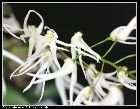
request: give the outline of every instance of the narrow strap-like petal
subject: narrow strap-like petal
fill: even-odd
[[[86,79],[86,74],[83,63],[82,56],[81,54],[79,57],[79,59],[80,65],[84,74],[84,75]]]
[[[65,62],[62,67],[62,68],[55,72],[49,74],[45,74],[47,75],[45,76],[41,79],[35,81],[34,84],[40,83],[40,82],[49,80],[54,79],[57,77],[59,77],[67,75],[71,73],[72,73],[75,68],[75,65],[73,61],[71,60],[73,59],[67,58],[65,61]],[[32,74],[28,74],[26,75],[35,76]],[[39,77],[39,76],[40,75],[36,76]]]
[[[9,28],[16,29],[13,27],[12,27],[6,24],[3,24],[4,28],[9,32],[9,34],[16,38],[21,40],[25,42],[24,43],[26,42],[24,38],[19,37],[13,33],[12,32],[10,29],[7,28]],[[24,30],[21,29],[15,28],[19,30],[22,31]]]
[[[94,56],[87,53],[76,48],[74,49],[79,52],[79,53],[89,57],[95,59],[97,61],[99,60]]]
[[[67,100],[66,91],[64,85],[65,84],[62,78],[64,77],[59,77],[61,78],[56,78],[55,81],[56,87],[60,96],[61,100],[63,105],[68,105]]]
[[[42,56],[47,54],[49,52],[44,52],[46,53],[43,53],[27,61],[16,69],[10,76],[10,79],[14,74],[15,73],[22,67],[31,62],[32,62],[38,58]]]
[[[136,45],[136,42],[129,42],[123,41],[119,41],[120,43],[132,45]]]
[[[118,71],[113,71],[115,72],[105,73],[104,72],[104,76],[109,78],[110,77],[118,73],[116,72]]]
[[[71,78],[67,75],[63,77],[64,81],[68,83],[69,85],[71,81]],[[83,86],[79,83],[77,82],[75,86],[75,88],[79,89],[79,90],[83,89]]]
[[[45,80],[42,84],[42,88],[41,95],[39,99],[38,103],[42,100],[44,92],[45,86]]]
[[[56,51],[57,51],[55,47],[53,47],[57,45],[54,43],[53,42],[54,46],[50,46],[50,48],[52,55],[54,61],[58,68],[60,69],[61,67],[59,63],[56,55]]]
[[[137,21],[136,15],[128,24],[127,26],[131,28],[132,28],[136,27]]]
[[[29,40],[29,44],[28,57],[30,57],[31,56],[35,45],[35,41],[34,37],[30,37]]]
[[[41,66],[41,67],[35,75],[37,75],[41,73],[43,71],[48,67],[48,62],[45,62],[47,63],[43,63],[45,64]],[[36,78],[36,76],[33,76],[32,80],[31,81],[27,87],[23,90],[23,92],[27,91],[32,85]]]
[[[80,35],[78,31],[72,38],[72,44],[74,44],[78,47],[82,48],[83,49],[89,53],[95,56],[97,58],[98,62],[101,58],[99,54],[95,52],[86,44],[82,38],[82,36],[80,36],[81,34]]]
[[[103,90],[100,84],[99,82],[99,84],[97,83],[96,87],[95,85],[95,90],[97,90],[103,97],[107,95],[106,94]]]
[[[26,73],[37,65],[47,56],[44,56],[40,59],[34,64],[30,67],[24,71],[18,74],[12,75],[13,77],[22,75]]]
[[[73,102],[73,98],[74,90],[77,80],[77,65],[75,69],[72,73],[71,76],[70,89],[69,95],[70,99],[70,104],[71,106]]]
[[[30,13],[33,12],[39,16],[41,20],[41,22],[37,29],[37,32],[40,34],[41,33],[43,29],[44,23],[43,17],[37,12],[33,10],[29,10],[24,20],[24,22],[23,26],[25,34],[29,34],[28,33],[27,29],[28,31],[28,27],[27,23]]]
[[[55,42],[64,46],[69,47],[74,47],[74,45],[66,43],[56,39]]]

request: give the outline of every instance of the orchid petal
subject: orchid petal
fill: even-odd
[[[71,51],[72,59],[75,59],[76,57],[76,51],[74,47],[71,47]]]
[[[79,57],[79,61],[83,72],[86,79],[86,74],[83,63],[82,56],[80,55]]]
[[[100,92],[97,91],[99,90],[95,90],[96,95],[98,96],[101,101],[103,98],[100,93]]]
[[[41,73],[43,71],[48,67],[48,62],[45,62],[47,63],[43,63],[45,64],[41,66],[41,67],[35,75],[37,75]],[[34,76],[29,84],[23,91],[24,92],[28,90],[32,85],[36,78],[36,76]],[[41,58],[40,60],[42,60]],[[44,73],[44,75],[45,75],[45,74]]]
[[[30,67],[30,66],[33,62],[34,61],[30,62],[23,66],[19,71],[19,73],[23,72],[25,70],[29,67]]]
[[[129,39],[132,40],[136,40],[138,38],[130,36],[129,36],[128,35],[127,40]]]
[[[118,73],[116,72],[118,71],[115,71],[110,73],[106,73],[103,75],[107,78],[108,78]]]
[[[123,103],[123,95],[121,91],[119,90],[121,89],[116,88],[118,87],[113,86],[111,88],[110,86],[110,91],[108,95],[103,99],[102,100],[97,102],[98,101],[93,102],[95,101],[91,102],[90,102],[85,99],[84,98],[85,101],[83,102],[87,105],[118,105],[116,104],[122,105]]]
[[[136,27],[136,23],[137,25],[136,21],[137,23],[136,15],[128,24],[127,26],[130,28],[132,28]]]
[[[88,97],[92,94],[93,90],[90,86],[86,86],[88,87],[83,88],[78,95],[73,103],[73,105],[78,105],[82,103],[82,102],[85,97]]]
[[[32,37],[30,37],[29,42],[29,47],[28,56],[29,58],[32,54],[33,48],[34,50],[35,43],[35,39]]]
[[[63,78],[64,77],[59,77],[61,78],[56,78],[55,81],[56,87],[60,96],[61,100],[63,105],[68,105],[67,101],[66,90],[65,92],[65,87],[64,83],[65,85]],[[54,72],[58,70],[58,68],[55,63],[52,63],[51,66],[51,68],[53,71]]]
[[[21,31],[24,31],[21,29],[15,28],[10,26],[6,24],[3,24],[4,28],[9,32],[9,34],[16,38],[21,40],[24,41],[25,44],[26,42],[24,38],[21,38],[16,35],[10,31],[11,30],[7,28],[17,29]]]
[[[107,95],[106,94],[103,90],[100,84],[97,83],[96,87],[95,88],[103,97]]]
[[[79,53],[89,57],[95,59],[97,61],[99,60],[97,59],[96,59],[97,58],[87,53],[76,48],[74,49],[79,52]]]
[[[25,34],[29,34],[28,33],[27,29],[28,31],[27,23],[30,13],[33,12],[39,16],[42,22],[40,24],[37,29],[37,33],[41,34],[39,33],[41,33],[43,29],[44,23],[43,17],[37,12],[33,10],[29,10],[24,20],[24,22],[23,26]]]
[[[38,80],[33,83],[35,84],[40,83],[40,82],[49,80],[54,79],[54,78],[63,76],[71,73],[71,71],[72,73],[75,68],[75,65],[73,61],[69,58],[68,57],[65,61],[65,62],[62,67],[62,68],[55,72],[49,74],[45,74],[43,78]],[[39,75],[37,76],[38,75],[28,74],[28,73],[26,74],[32,76],[41,77]],[[43,74],[42,75],[43,77]]]
[[[42,100],[44,92],[45,84],[45,80],[42,84],[42,90],[40,98],[38,102],[38,103]]]
[[[81,89],[77,89],[75,86],[74,91],[75,94],[79,94],[79,93]],[[70,84],[68,83],[66,83],[64,84],[67,89],[70,89]]]
[[[76,88],[80,90],[83,89],[83,86],[77,82],[75,85],[75,89]],[[64,81],[68,83],[69,84],[70,84],[70,80],[71,81],[69,76],[65,75],[67,76],[63,77]]]
[[[24,66],[28,63],[32,62],[38,58],[39,57],[47,54],[49,52],[44,52],[46,53],[43,53],[27,61],[16,69],[11,75],[10,78],[14,75],[15,71],[16,73],[20,68]]]
[[[58,68],[60,69],[61,67],[59,63],[56,55],[56,51],[57,51],[55,47],[53,47],[57,45],[54,43],[53,42],[54,46],[50,46],[50,48],[52,55],[54,61]]]
[[[74,47],[74,45],[70,44],[68,44],[59,40],[55,40],[55,42],[61,45],[69,47]]]
[[[82,34],[79,32],[77,32],[72,38],[72,44],[74,44],[78,47],[82,48],[83,49],[89,53],[95,56],[99,62],[99,59],[101,59],[100,55],[92,50],[84,41],[82,38]]]
[[[70,104],[71,106],[73,102],[73,98],[74,88],[77,81],[77,67],[75,63],[76,68],[75,69],[72,73],[71,76],[70,89],[70,94],[69,92],[70,100]]]
[[[13,77],[22,75],[26,73],[37,65],[47,56],[44,56],[40,59],[34,64],[30,67],[24,71],[18,74],[12,75]]]
[[[100,105],[114,105],[119,103],[121,101],[119,100],[123,101],[120,99],[123,99],[123,96],[121,90],[114,86],[113,85],[110,89],[110,91],[108,95],[100,102]],[[122,104],[123,104],[123,103],[122,102]]]
[[[126,87],[133,90],[136,90],[136,86],[132,85],[134,84],[129,84],[130,82],[134,83],[135,81],[131,79],[126,76],[125,77],[125,72],[123,71],[121,71],[117,73],[117,75],[121,83]]]
[[[136,45],[136,42],[129,42],[123,41],[119,41],[120,43],[132,45]]]
[[[69,52],[67,49],[61,47],[55,46],[57,45],[50,44],[50,46],[52,46],[57,49],[58,49]]]
[[[68,105],[67,101],[66,90],[65,92],[64,82],[62,78],[64,77],[59,77],[61,78],[56,78],[55,81],[56,87],[61,98],[63,106],[64,105]]]

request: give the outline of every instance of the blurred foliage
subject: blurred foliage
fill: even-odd
[[[5,17],[9,17],[12,12],[12,9],[10,5],[6,3],[4,3],[3,6],[3,16]]]
[[[30,103],[21,93],[20,94],[18,90],[17,90],[9,84],[6,84],[7,89],[6,96],[4,99],[3,103],[5,104],[3,105],[29,105]]]

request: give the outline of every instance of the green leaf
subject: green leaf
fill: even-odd
[[[6,95],[3,101],[4,101],[4,105],[29,105],[30,104],[28,100],[17,90],[15,88],[8,84],[6,84],[7,90]]]

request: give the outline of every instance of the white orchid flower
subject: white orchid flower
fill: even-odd
[[[89,105],[123,105],[124,104],[124,100],[122,91],[117,87],[115,86],[111,86],[109,89],[109,93],[100,101],[91,101],[84,99],[83,103],[84,101],[84,104]]]
[[[95,60],[98,62],[101,58],[99,54],[95,52],[86,44],[82,38],[82,35],[84,35],[80,32],[76,32],[78,33],[75,33],[71,40],[71,43],[76,46],[76,47],[84,50],[95,57]]]
[[[39,78],[38,80],[34,81],[33,85],[34,84],[37,84],[42,82],[45,81],[51,80],[57,78],[57,77],[61,77],[72,73],[75,68],[76,68],[74,63],[72,59],[70,58],[66,58],[64,61],[64,63],[62,67],[62,68],[55,72],[47,74],[43,74],[37,75],[29,73],[27,73],[27,75]]]
[[[84,87],[79,93],[73,103],[73,105],[79,105],[83,102],[85,98],[88,99],[92,94],[93,92],[94,94],[94,91],[92,87],[90,86],[86,86],[88,87]]]
[[[117,74],[118,78],[123,85],[128,88],[134,90],[136,90],[136,80],[134,80],[130,78],[126,75],[127,67],[123,66],[122,69],[123,70],[118,71]],[[134,84],[135,84],[135,85],[134,86]]]
[[[122,26],[118,27],[111,32],[110,36],[113,41],[115,41],[126,44],[136,44],[136,38],[137,37],[134,37],[130,36],[131,32],[136,29],[137,22],[136,19],[137,21],[136,17],[136,15],[128,24],[127,26]],[[134,40],[135,42],[127,42],[127,40]]]
[[[43,37],[39,34],[42,32],[44,24],[44,21],[41,15],[35,11],[33,10],[29,10],[24,20],[23,29],[18,28],[5,24],[3,24],[3,25],[8,32],[13,36],[18,39],[20,39],[24,41],[25,42],[26,42],[24,38],[30,37],[29,38],[29,46],[28,55],[28,59],[31,58],[32,52],[35,46],[36,50],[38,50],[42,43],[45,43],[43,42],[45,37]],[[29,16],[31,12],[33,12],[39,16],[41,20],[41,22],[39,26],[38,27],[37,29],[35,26],[31,26],[27,25],[27,23]],[[10,29],[14,29],[17,30],[22,31],[25,33],[19,37],[17,36],[13,33],[12,32]],[[27,64],[22,68],[20,72],[21,72],[31,65],[33,63],[29,63]]]
[[[23,38],[21,39],[27,38],[25,37],[30,37],[29,40],[29,44],[28,59],[26,60],[31,60],[37,56],[38,55],[47,50],[44,50],[46,46],[45,45],[42,49],[42,45],[46,44],[49,45],[53,56],[54,61],[59,68],[60,68],[60,66],[56,56],[56,49],[61,49],[65,50],[63,48],[59,47],[58,48],[52,39],[57,38],[59,37],[57,36],[56,32],[51,29],[52,30],[47,31],[47,35],[45,36],[40,35],[40,34],[42,31],[44,25],[44,21],[41,15],[35,11],[33,10],[29,10],[28,13],[25,18],[23,28],[25,29],[17,29],[23,31],[24,31],[25,34],[20,36]],[[41,20],[42,21],[38,27],[39,28],[35,28],[35,26],[28,26],[27,23],[29,16],[31,12],[33,12],[39,16]],[[30,64],[29,62],[22,67],[19,72],[22,74],[26,73],[24,71],[24,70],[28,71],[28,68],[32,65],[33,61],[30,61]],[[11,32],[8,28],[13,28],[13,27],[6,25],[3,26],[8,30],[11,35],[12,35],[19,39],[20,39],[19,37],[12,33]],[[32,52],[33,50],[35,46],[35,53],[33,54]],[[40,60],[42,60],[41,58]]]
[[[87,76],[87,80],[89,84],[90,85],[94,85],[95,89],[94,90],[98,97],[101,99],[106,96],[107,93],[102,89],[104,88],[108,90],[109,90],[110,86],[115,85],[120,85],[119,81],[113,76],[114,74],[115,76],[116,72],[106,73],[99,72],[96,68],[95,65],[91,64],[86,71]],[[112,82],[113,81],[115,82]]]
[[[78,33],[75,33],[71,40],[71,44],[75,45],[77,47],[75,48],[73,47],[71,48],[72,56],[73,59],[76,58],[76,52],[77,50],[78,54],[82,54],[93,58],[94,59],[95,59],[98,63],[101,58],[99,54],[95,52],[86,44],[82,38],[82,35],[84,35],[80,32],[76,32]],[[82,55],[79,56],[79,61],[85,76],[86,77],[85,71],[82,61]],[[85,51],[86,51],[86,52],[84,52],[80,50],[83,49]],[[89,53],[85,53],[87,52],[88,52]]]
[[[26,42],[24,38],[30,37],[31,39],[31,35],[33,38],[34,33],[36,33],[40,34],[42,32],[44,24],[44,21],[41,15],[35,11],[33,10],[29,10],[24,20],[23,29],[22,29],[15,27],[11,26],[13,25],[3,24],[3,25],[6,30],[14,37],[18,39],[20,39],[24,41],[25,42]],[[37,27],[39,28],[35,28],[35,26],[28,26],[27,23],[29,16],[31,12],[33,12],[39,16],[41,20],[41,22],[39,26]],[[19,37],[13,33],[12,32],[10,29],[12,29],[22,31],[25,33]]]
[[[82,60],[82,55],[84,55],[94,59],[95,59],[98,63],[101,58],[98,54],[91,49],[84,41],[82,38],[82,35],[84,35],[80,32],[76,32],[78,33],[75,33],[73,37],[71,39],[71,45],[72,45],[71,47],[72,59],[75,59],[76,57],[76,55],[77,51],[79,55],[78,59],[79,57],[79,61],[83,72],[85,76],[86,79],[86,74]],[[77,81],[77,71],[74,71],[71,76],[72,81],[71,81],[70,96],[70,104],[72,104],[73,98],[73,93],[74,87]],[[83,49],[84,51],[80,51]],[[89,53],[86,53],[87,51]],[[86,52],[84,52],[85,50]]]

